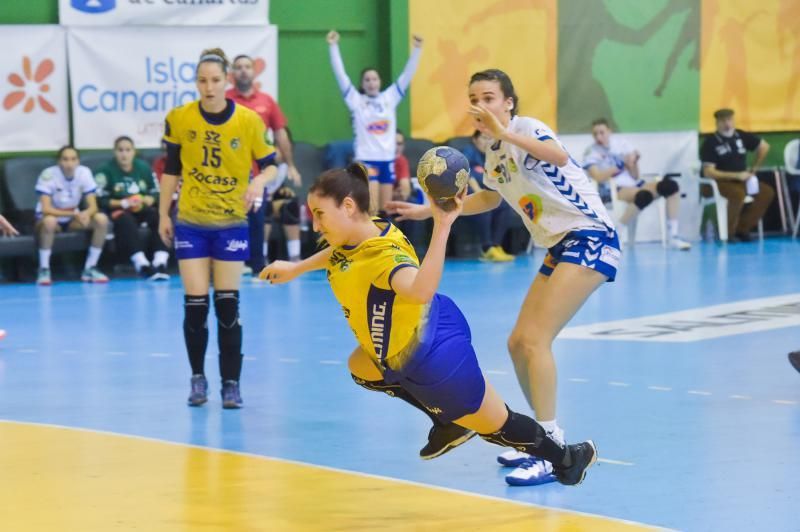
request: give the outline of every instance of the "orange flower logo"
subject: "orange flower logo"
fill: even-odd
[[[23,56],[22,66],[24,78],[17,73],[13,73],[8,76],[8,80],[16,89],[7,95],[3,101],[3,109],[10,110],[25,100],[23,111],[28,114],[33,111],[38,101],[40,107],[46,112],[55,113],[57,109],[41,94],[49,92],[50,86],[43,82],[54,70],[54,64],[52,60],[48,59],[43,60],[36,68],[34,74],[29,56]],[[26,89],[26,85],[31,85],[30,92]]]

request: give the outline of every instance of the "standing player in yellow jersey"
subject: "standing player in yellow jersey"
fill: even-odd
[[[213,272],[214,304],[218,327],[219,364],[222,383],[221,395],[224,408],[240,408],[242,404],[239,383],[242,364],[242,329],[239,319],[239,287],[243,265],[249,254],[247,213],[262,200],[265,184],[277,175],[274,150],[266,141],[264,123],[255,112],[224,97],[229,62],[221,49],[203,50],[198,63],[196,85],[201,99],[171,110],[166,118],[164,140],[167,146],[167,160],[161,182],[159,234],[167,245],[174,243],[185,294],[184,336],[192,372],[189,406],[199,406],[207,401],[208,384],[204,372],[205,353],[208,341],[209,283]],[[169,210],[179,179],[183,181],[178,203],[177,222],[174,229]],[[251,165],[255,159],[262,173],[249,181]]]
[[[309,190],[308,202],[312,212],[314,228],[330,244],[329,248],[299,263],[277,261],[262,271],[261,277],[274,283],[286,282],[307,271],[326,268],[328,280],[358,343],[348,362],[356,382],[370,384],[369,389],[379,389],[387,384],[399,385],[442,421],[451,422],[476,432],[486,441],[520,450],[551,462],[557,479],[563,484],[574,485],[582,481],[588,468],[596,461],[596,448],[591,440],[574,445],[562,445],[547,436],[545,429],[531,418],[510,410],[482,374],[471,340],[470,329],[462,313],[451,299],[436,292],[442,275],[446,246],[452,224],[463,208],[461,197],[456,199],[456,208],[451,212],[442,211],[431,201],[434,226],[426,258],[420,265],[413,248],[401,231],[385,220],[371,218],[368,172],[361,164],[328,171],[320,175]]]

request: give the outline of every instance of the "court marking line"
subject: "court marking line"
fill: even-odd
[[[614,465],[629,466],[635,466],[635,463],[624,461],[609,459],[597,457],[597,462],[600,462]]]
[[[687,391],[687,394],[705,396],[711,396],[712,392],[705,391],[701,390],[691,390]]]
[[[647,387],[649,390],[658,391],[662,391],[666,392],[668,391],[672,391],[672,387],[656,386],[649,386]]]
[[[161,358],[172,357],[171,353],[157,352],[148,353],[150,357]]]
[[[325,365],[341,365],[343,361],[337,360],[320,360],[319,363]]]
[[[797,401],[791,400],[781,400],[775,399],[777,400],[772,400],[773,403],[779,404],[790,405],[794,405],[798,404]]]
[[[750,396],[734,394],[729,396],[730,399],[749,400],[753,398]]]
[[[507,371],[501,370],[486,370],[485,372],[486,374],[497,375],[507,375],[508,373]]]
[[[581,383],[586,383],[590,382],[590,380],[585,378],[569,378],[568,380],[572,382]]]
[[[622,387],[629,387],[630,385],[629,383],[614,381],[609,381],[607,384],[611,386]]]
[[[462,495],[471,496],[493,501],[513,504],[518,506],[558,512],[579,516],[604,519],[633,526],[649,527],[653,529],[673,532],[675,530],[630,520],[557,507],[504,498],[414,481],[375,474],[316,464],[289,459],[256,454],[248,452],[223,449],[179,442],[150,437],[89,428],[68,426],[59,424],[13,420],[0,418],[0,423],[37,426],[78,431],[165,444],[176,446],[216,452],[253,458],[266,461],[274,461],[335,472],[388,481]],[[605,460],[598,457],[598,461]]]

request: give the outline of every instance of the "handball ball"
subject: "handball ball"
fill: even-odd
[[[464,190],[468,183],[470,174],[468,160],[462,153],[452,147],[444,146],[439,146],[430,149],[421,157],[417,169],[417,175],[420,186],[441,207],[445,210],[451,210],[456,207],[453,198]]]

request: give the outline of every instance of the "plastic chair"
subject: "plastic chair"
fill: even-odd
[[[712,197],[705,197],[700,193],[700,202],[701,210],[710,205],[714,205],[716,210],[717,218],[717,225],[721,242],[727,242],[729,238],[728,229],[728,200],[720,194],[719,189],[715,180],[711,178],[700,178],[699,180],[700,185],[708,185],[712,191]],[[758,230],[759,240],[763,243],[764,237],[763,220],[759,220],[758,225]],[[744,202],[746,204],[754,202],[752,196],[746,196]],[[700,216],[700,221],[702,225],[703,217]]]
[[[784,154],[784,165],[786,173],[796,179],[800,179],[800,139],[794,139],[785,145]],[[798,209],[795,218],[795,222],[792,234],[793,238],[797,238],[798,230],[800,230],[800,205],[798,205]]]
[[[616,186],[609,182],[611,202],[611,214],[613,219],[619,220],[627,209],[629,203],[619,199]],[[659,212],[659,217],[662,245],[666,246],[668,242],[667,228],[666,219],[667,221],[666,204],[664,198],[658,197],[654,202]],[[636,240],[636,233],[639,215],[637,213],[625,226],[627,234],[626,245],[633,246]],[[642,178],[646,180],[659,181],[664,177],[659,174],[642,174]],[[596,187],[597,185],[596,181],[592,180]]]

